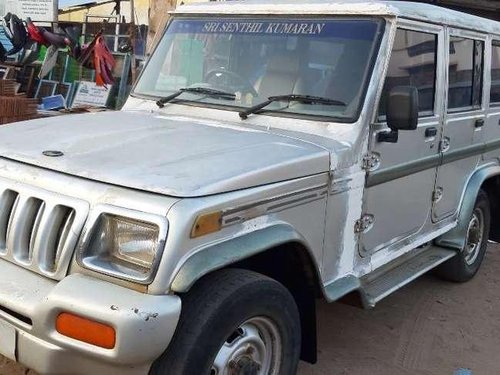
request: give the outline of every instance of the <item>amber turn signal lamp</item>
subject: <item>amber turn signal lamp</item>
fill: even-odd
[[[60,313],[56,320],[56,330],[61,334],[68,337],[84,342],[107,349],[111,349],[114,348],[116,340],[116,333],[114,328],[108,325],[97,322],[75,315],[68,313]]]
[[[218,211],[220,212],[216,212],[205,214],[199,215],[196,220],[193,226],[191,233],[191,238],[195,238],[211,233],[216,232],[220,230],[222,226],[222,212]]]

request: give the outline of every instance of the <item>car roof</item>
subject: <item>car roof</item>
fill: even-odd
[[[370,16],[370,15],[403,18],[445,25],[500,35],[500,22],[484,18],[430,4],[401,1],[374,1],[308,0],[304,1],[284,0],[246,0],[242,1],[226,1],[199,3],[193,3],[179,6],[173,13],[178,14],[210,14],[233,15],[278,15],[282,14],[291,15],[347,15]]]

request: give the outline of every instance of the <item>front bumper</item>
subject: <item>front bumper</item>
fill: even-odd
[[[17,361],[41,374],[97,374],[147,374],[151,364],[167,347],[174,333],[180,314],[181,302],[179,297],[171,295],[156,296],[141,293],[83,275],[77,274],[71,275],[58,282],[44,277],[0,259],[0,353]],[[116,331],[116,346],[112,349],[103,349],[59,334],[55,328],[55,321],[60,312],[69,312],[113,326]]]

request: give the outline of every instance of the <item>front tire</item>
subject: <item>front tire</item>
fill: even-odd
[[[296,373],[299,358],[301,341],[299,313],[293,297],[283,285],[272,279],[252,271],[237,269],[226,269],[207,276],[200,281],[186,294],[182,296],[182,313],[175,335],[166,352],[156,360],[150,371],[150,375],[235,375],[239,374],[262,375],[292,375]]]
[[[465,246],[459,254],[437,268],[436,272],[438,276],[446,280],[456,282],[466,282],[473,278],[479,269],[483,260],[486,250],[489,236],[490,222],[491,221],[489,200],[486,192],[480,190],[469,222]]]

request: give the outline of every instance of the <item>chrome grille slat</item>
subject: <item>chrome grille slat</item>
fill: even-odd
[[[58,280],[62,279],[66,274],[78,240],[88,213],[89,207],[87,202],[27,186],[19,186],[15,183],[9,184],[0,179],[0,258],[4,259],[36,272]]]
[[[15,260],[20,263],[29,264],[29,255],[30,241],[33,228],[39,209],[43,202],[35,198],[19,195],[13,209],[7,232],[7,253],[12,254]],[[23,223],[23,225],[17,225],[17,223]]]
[[[52,256],[50,255],[57,232],[58,211],[57,206],[50,205],[46,207],[46,211],[42,217],[37,235],[34,242],[34,260],[43,271],[49,269],[51,272],[53,268],[52,266],[48,266],[49,260]]]
[[[8,239],[10,231],[11,231],[14,214],[16,211],[19,204],[20,199],[20,195],[18,194],[17,194],[11,209],[6,229],[6,238],[5,242],[6,246],[6,253],[8,254],[9,252]]]
[[[29,243],[29,250],[28,257],[29,261],[32,261],[34,252],[35,252],[34,248],[35,240],[43,213],[45,209],[45,202],[43,202],[39,209],[34,222]]]
[[[63,222],[63,226],[61,227],[61,231],[59,236],[55,254],[54,264],[58,263],[61,255],[68,246],[67,242],[71,238],[70,234],[75,218],[75,212],[72,208],[67,214]],[[68,245],[71,247],[71,244]]]
[[[11,190],[4,190],[0,189],[0,253],[6,253],[6,238],[11,215],[12,209],[19,194]]]
[[[65,224],[66,214],[67,211],[72,211],[71,208],[59,205],[50,207],[45,215],[43,215],[39,230],[35,240],[36,258],[40,268],[45,272],[53,272],[56,267],[56,262],[58,246],[61,241],[61,227]]]

